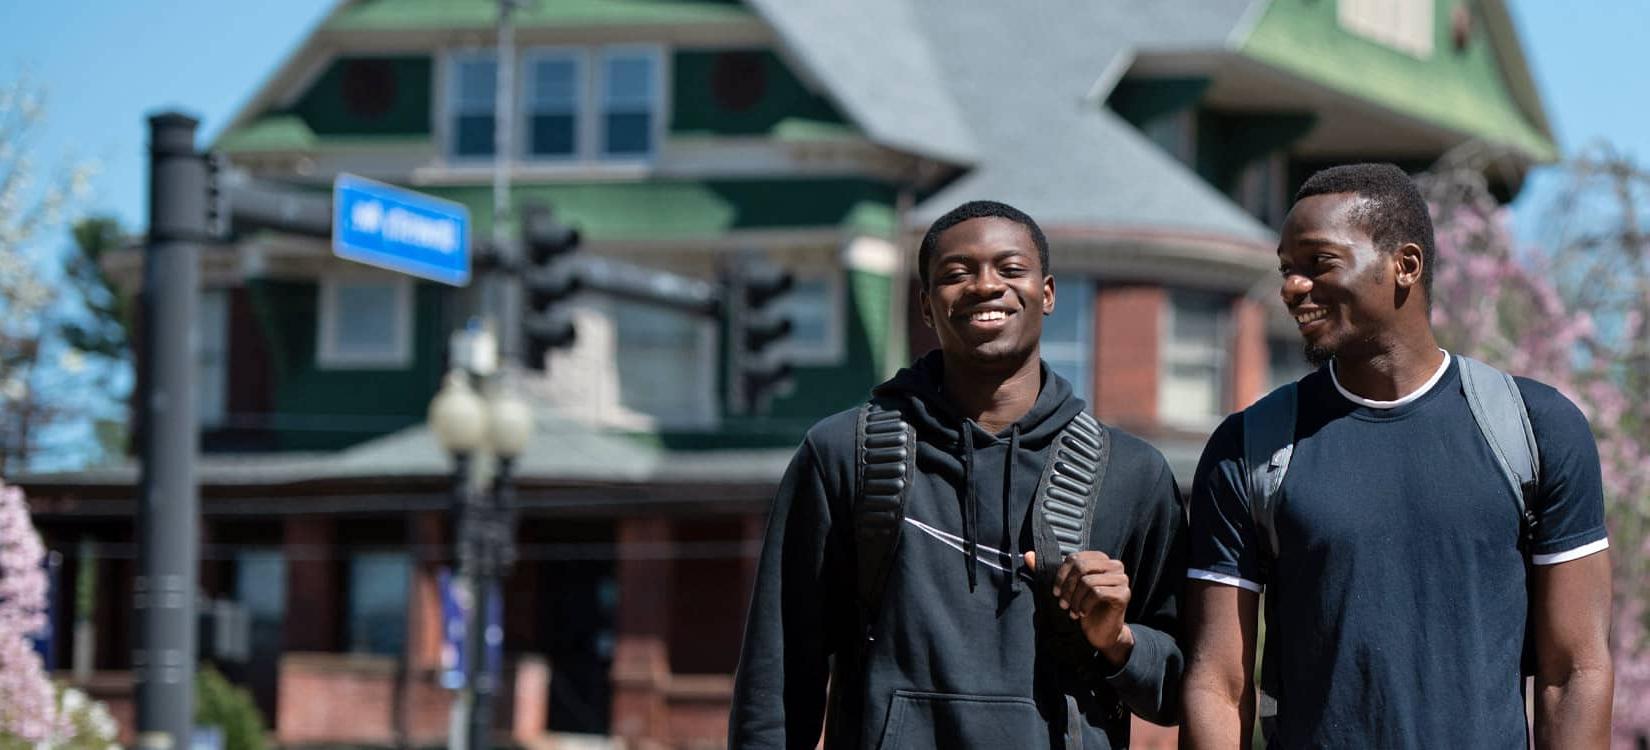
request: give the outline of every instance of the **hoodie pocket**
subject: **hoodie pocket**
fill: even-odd
[[[934,750],[971,747],[1032,747],[1046,744],[1049,730],[1033,701],[1025,697],[953,694],[896,690],[891,699],[887,718],[878,747],[882,750]]]

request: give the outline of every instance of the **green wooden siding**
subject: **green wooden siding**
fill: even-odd
[[[268,343],[275,391],[272,398],[274,443],[282,450],[336,450],[422,422],[429,401],[439,384],[448,332],[443,327],[447,288],[422,282],[415,286],[411,366],[401,369],[348,370],[319,368],[316,362],[319,289],[316,283],[254,279],[247,284],[257,321]]]
[[[608,240],[716,239],[731,231],[825,228],[847,228],[885,235],[891,231],[895,188],[887,183],[861,178],[802,178],[798,179],[660,180],[641,182],[571,182],[514,186],[511,197],[519,205],[536,201],[551,205],[559,217],[578,227],[587,239]],[[423,191],[463,203],[470,208],[476,236],[487,236],[492,222],[492,192],[487,186],[465,187],[424,187]]]
[[[1342,29],[1337,18],[1337,3],[1318,0],[1273,0],[1241,49],[1242,54],[1314,82],[1431,123],[1518,148],[1537,160],[1553,160],[1558,152],[1551,138],[1540,130],[1514,101],[1482,23],[1476,23],[1466,49],[1457,51],[1450,37],[1453,2],[1435,2],[1434,51],[1425,60]]]
[[[778,135],[787,130],[793,138],[806,122],[838,127],[816,129],[816,134],[834,134],[845,128],[850,133],[853,129],[829,101],[808,90],[773,52],[748,50],[695,51],[679,51],[673,56],[672,97],[674,105],[669,127],[673,135]],[[731,75],[739,72],[744,90],[731,93],[718,90],[729,88]]]
[[[528,3],[514,15],[519,28],[653,24],[688,24],[753,20],[754,14],[736,0],[554,0]],[[497,25],[497,0],[363,0],[351,4],[326,22],[324,31],[344,31],[492,29]]]
[[[316,135],[391,135],[395,136],[426,135],[431,132],[432,102],[432,63],[428,56],[409,57],[343,57],[334,61],[287,113],[298,116]]]

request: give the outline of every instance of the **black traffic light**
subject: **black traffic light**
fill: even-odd
[[[549,206],[542,204],[527,204],[521,210],[522,245],[528,263],[523,278],[527,308],[522,314],[522,341],[526,368],[537,370],[543,368],[545,355],[552,349],[569,347],[577,340],[571,313],[565,302],[580,289],[581,281],[572,257],[582,241],[578,230],[555,219]]]
[[[791,334],[794,322],[773,310],[773,303],[792,288],[795,279],[790,273],[755,254],[740,254],[728,268],[726,297],[729,332],[729,402],[738,413],[764,413],[776,390],[790,380],[792,366],[774,355],[774,345]]]

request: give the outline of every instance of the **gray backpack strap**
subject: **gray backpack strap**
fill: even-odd
[[[1474,418],[1516,500],[1520,519],[1521,541],[1527,545],[1532,540],[1537,520],[1532,507],[1539,485],[1539,456],[1532,425],[1522,396],[1513,377],[1487,364],[1463,355],[1455,355],[1463,390]]]
[[[1279,548],[1275,521],[1281,486],[1293,452],[1297,410],[1297,385],[1289,382],[1269,394],[1243,412],[1243,453],[1249,505],[1254,526],[1265,552],[1261,557],[1264,566],[1277,556]]]
[[[882,408],[873,403],[860,408],[857,423],[856,448],[857,497],[854,512],[854,530],[858,556],[858,593],[862,610],[867,614],[867,626],[875,620],[874,614],[881,603],[904,518],[904,499],[914,473],[915,437],[913,428],[904,421],[898,411]]]

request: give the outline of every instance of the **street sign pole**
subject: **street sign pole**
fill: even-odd
[[[198,577],[198,492],[195,460],[198,444],[195,401],[196,325],[199,244],[207,237],[207,164],[195,148],[196,120],[175,112],[150,117],[150,202],[142,304],[140,382],[146,385],[141,401],[142,473],[138,528],[139,573],[135,579],[133,604],[138,632],[132,660],[137,696],[137,746],[146,750],[182,750],[188,746],[193,726],[193,689],[196,660],[195,600]]]

